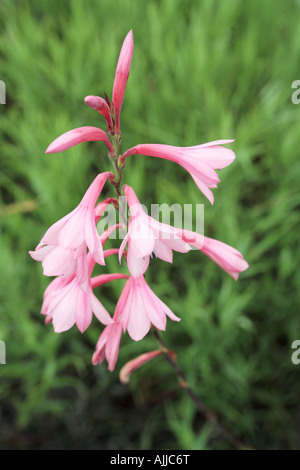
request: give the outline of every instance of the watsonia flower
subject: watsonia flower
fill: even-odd
[[[100,239],[96,226],[96,220],[98,216],[95,213],[95,205],[97,201],[110,172],[106,172],[98,175],[88,189],[78,206],[70,213],[58,221],[48,229],[35,250],[30,252],[31,257],[36,260],[42,261],[45,274],[50,276],[55,275],[63,275],[68,277],[73,274],[78,270],[77,277],[80,278],[84,275],[83,265],[87,247],[92,254],[95,261],[101,265],[105,264],[102,245]],[[104,208],[108,205],[104,203]]]
[[[213,205],[214,197],[211,189],[216,187],[220,180],[218,175],[215,170],[224,168],[232,163],[235,158],[235,153],[231,150],[220,145],[233,142],[233,140],[219,140],[200,145],[189,147],[180,147],[158,144],[140,144],[126,151],[122,156],[123,162],[128,156],[136,154],[156,157],[173,161],[182,166],[185,170],[189,172],[195,182],[200,190],[209,200]]]
[[[87,275],[84,282],[80,282],[76,275],[70,276],[69,278],[61,277],[57,277],[50,283],[45,292],[41,313],[46,316],[46,323],[52,322],[55,332],[60,332],[68,330],[75,324],[81,332],[85,331],[91,323],[93,313],[102,324],[107,325],[114,323],[108,312],[94,294],[93,289],[116,279],[120,279],[128,276],[118,273],[107,275],[101,275],[91,278],[92,272],[95,266],[95,261],[90,252],[86,257],[86,267]],[[119,225],[109,227],[101,236],[100,239],[101,245],[105,244],[111,234]],[[115,248],[104,252],[104,257],[119,253]]]

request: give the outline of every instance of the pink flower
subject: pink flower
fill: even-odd
[[[171,263],[173,256],[172,250],[184,253],[190,250],[189,245],[178,236],[176,229],[166,224],[161,223],[152,218],[145,213],[133,189],[126,184],[123,188],[129,206],[131,215],[128,232],[125,237],[121,245],[119,255],[120,261],[126,245],[128,242],[128,250],[127,257],[128,269],[133,277],[139,277],[145,272],[149,264],[150,255],[154,253],[158,258]]]
[[[110,152],[112,149],[112,145],[107,135],[104,131],[100,129],[95,127],[88,126],[86,127],[82,127],[71,130],[65,133],[53,141],[47,149],[45,153],[57,153],[68,149],[78,144],[89,141],[104,141]]]
[[[85,102],[88,106],[97,111],[102,115],[103,115],[106,120],[108,127],[108,131],[111,132],[113,131],[113,123],[111,115],[111,112],[107,102],[102,98],[101,97],[89,95],[90,96],[85,97]]]
[[[78,277],[80,278],[83,274],[81,267],[86,255],[86,247],[88,247],[93,256],[94,260],[101,265],[105,264],[101,240],[96,227],[96,221],[101,216],[111,199],[108,199],[96,207],[96,215],[94,210],[97,200],[108,177],[111,172],[107,172],[98,175],[88,189],[79,205],[73,211],[50,227],[42,238],[35,251],[29,252],[32,258],[42,262],[44,270],[44,274],[49,276],[58,275],[68,277],[75,273],[76,269],[79,269]]]
[[[122,324],[124,333],[127,329],[129,335],[133,340],[138,341],[142,339],[148,332],[152,323],[158,330],[165,330],[166,326],[166,315],[170,317],[173,321],[181,321],[153,292],[145,281],[144,275],[137,278],[131,277],[127,280],[116,307],[114,315],[114,321]]]
[[[133,35],[131,30],[127,35],[123,43],[119,57],[117,65],[115,77],[113,86],[112,101],[114,106],[115,112],[115,120],[116,130],[118,134],[120,130],[120,114],[124,96],[126,86],[129,75],[133,51]]]
[[[219,146],[234,141],[232,140],[220,140],[196,146],[190,147],[180,147],[157,144],[140,144],[126,151],[122,157],[123,161],[129,155],[137,154],[157,157],[170,160],[176,162],[189,172],[200,190],[209,200],[213,205],[214,197],[211,188],[216,188],[217,184],[220,180],[218,175],[214,169],[221,169],[232,163],[235,158],[235,154],[232,150]]]
[[[232,276],[236,280],[239,278],[239,273],[247,269],[249,266],[247,262],[239,251],[224,243],[187,230],[177,229],[178,235],[182,237],[182,239],[191,245],[200,250],[209,257],[224,270]]]
[[[118,273],[102,275],[90,278],[95,265],[94,259],[89,252],[85,259],[86,265],[85,269],[87,273],[86,280],[81,283],[75,275],[68,278],[57,277],[50,283],[45,292],[41,313],[46,315],[46,323],[52,322],[56,333],[68,330],[75,324],[81,332],[85,331],[91,323],[93,312],[101,323],[108,325],[114,323],[109,314],[93,293],[93,289],[114,280],[118,279],[129,278],[124,274]],[[101,242],[104,246],[111,232],[116,229],[117,225],[111,227],[101,235]],[[104,252],[105,257],[118,253],[117,249],[111,249]]]
[[[79,285],[76,275],[69,278],[64,278],[58,277],[50,283],[45,292],[41,313],[46,315],[46,323],[52,322],[55,332],[58,333],[68,330],[75,324],[82,333],[88,328],[92,320],[93,312],[100,322],[107,325],[113,322],[109,314],[93,293],[90,281]],[[92,269],[95,260],[88,256],[88,270]]]

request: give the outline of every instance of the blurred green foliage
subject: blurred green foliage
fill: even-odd
[[[124,149],[145,141],[187,146],[219,139],[235,138],[236,161],[222,172],[213,208],[183,169],[171,162],[139,156],[128,158],[123,182],[133,185],[142,203],[205,203],[205,233],[239,249],[251,265],[237,283],[201,253],[175,254],[173,266],[154,259],[146,278],[153,289],[182,319],[180,324],[169,322],[163,339],[175,352],[198,396],[235,435],[260,449],[300,449],[300,367],[291,363],[291,341],[300,338],[299,315],[300,294],[299,253],[300,106],[291,104],[292,82],[299,79],[300,29],[300,2],[296,0],[160,1],[60,0],[2,0],[0,4],[0,79],[6,81],[7,105],[0,105],[1,172],[0,243],[0,339],[7,343],[7,365],[0,365],[0,447],[18,449],[76,448],[91,449],[227,449],[231,445],[205,423],[189,399],[180,392],[173,372],[161,356],[134,373],[128,388],[119,384],[118,371],[126,361],[157,346],[151,334],[137,344],[124,335],[116,370],[111,374],[105,365],[93,367],[90,362],[101,327],[96,321],[82,336],[75,328],[57,336],[39,313],[44,289],[49,281],[42,276],[41,266],[28,256],[49,226],[76,206],[95,174],[110,168],[103,143],[83,144],[58,155],[44,155],[45,148],[60,134],[77,126],[93,125],[105,128],[103,118],[83,104],[87,94],[110,95],[121,42],[132,27],[135,43],[132,65],[121,116]],[[99,297],[112,313],[123,282],[117,282],[99,291]],[[119,270],[116,260],[109,260],[108,270]]]

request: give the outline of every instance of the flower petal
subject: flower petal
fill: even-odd
[[[113,321],[111,317],[107,311],[94,294],[91,292],[90,296],[92,308],[93,312],[100,322],[104,324],[104,325],[108,325],[113,323]]]
[[[138,258],[134,256],[133,252],[132,243],[130,242],[128,246],[127,259],[127,261],[128,269],[132,277],[136,278],[144,274],[147,269],[149,265],[150,257],[149,255],[145,256],[142,258]]]

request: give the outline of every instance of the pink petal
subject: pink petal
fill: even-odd
[[[93,311],[98,320],[105,325],[108,325],[113,323],[113,321],[111,317],[107,311],[94,294],[91,291],[90,296]]]
[[[53,250],[53,246],[44,246],[40,248],[39,248],[34,251],[29,251],[29,253],[32,258],[33,259],[37,261],[43,261],[43,260],[48,253],[52,250]]]
[[[48,313],[52,315],[52,321],[55,333],[58,333],[69,330],[73,326],[75,322],[76,298],[76,286],[73,282],[65,287],[55,295],[49,306]]]
[[[76,267],[76,262],[72,251],[68,249],[58,246],[56,246],[46,255],[42,263],[44,275],[49,276],[58,276],[62,275],[68,277],[75,273]]]
[[[78,284],[81,285],[87,281],[89,276],[88,267],[87,257],[86,250],[77,258],[76,267],[76,276]]]
[[[144,274],[147,269],[149,265],[150,257],[149,255],[145,256],[142,258],[138,258],[134,256],[133,251],[132,244],[130,241],[128,248],[127,257],[127,261],[128,269],[130,273],[133,278],[136,278]]]
[[[93,365],[97,365],[98,363],[102,363],[105,357],[105,346],[107,342],[109,335],[110,330],[111,326],[107,326],[103,331],[100,336],[96,345],[95,351],[92,358],[92,363]]]
[[[71,216],[60,230],[58,236],[58,243],[63,247],[71,249],[75,249],[85,241],[84,232],[85,220],[87,209],[84,207],[77,206],[77,210],[73,211],[72,218]]]
[[[92,309],[90,297],[90,293],[78,287],[77,292],[76,304],[75,317],[75,321],[78,328],[82,334],[89,326],[92,320]]]
[[[145,280],[144,281],[148,296],[150,297],[152,305],[160,315],[162,318],[163,314],[165,314],[169,316],[173,321],[180,321],[180,319],[171,311],[169,307],[162,302],[156,294],[152,291],[148,285]],[[163,328],[157,328],[161,329],[165,329],[165,325]]]
[[[57,245],[58,243],[59,233],[61,229],[64,225],[73,215],[73,214],[77,212],[77,208],[74,209],[74,210],[53,224],[45,233],[36,249],[40,247],[45,244],[50,245]]]
[[[161,308],[159,310],[157,307],[157,303],[156,301],[157,297],[147,284],[144,279],[145,286],[143,288],[143,296],[148,317],[150,321],[154,326],[160,330],[166,330],[166,316]]]
[[[173,262],[173,254],[172,249],[168,247],[165,243],[158,239],[157,238],[155,242],[154,253],[156,256],[164,261],[171,263]]]
[[[127,330],[129,335],[133,340],[138,341],[142,339],[148,332],[151,325],[150,320],[148,316],[144,298],[142,295],[140,287],[137,281],[132,284],[133,294],[131,304],[131,309],[128,321]]]
[[[129,238],[129,234],[127,233],[122,242],[119,249],[119,262],[121,265],[121,260],[127,243]]]
[[[114,320],[118,322],[122,323],[124,333],[126,331],[131,311],[133,295],[134,290],[133,287],[133,279],[134,278],[130,277],[124,286],[123,290],[117,303],[114,315]]]
[[[149,255],[153,252],[155,243],[155,236],[151,228],[145,221],[142,217],[135,217],[130,224],[129,233],[130,241],[133,252],[136,257],[142,258]]]
[[[113,324],[109,326],[110,329],[109,336],[106,343],[106,355],[108,363],[109,368],[110,372],[114,370],[116,364],[119,351],[119,347],[121,338],[122,330],[122,325],[118,323]]]
[[[206,184],[205,184],[198,178],[192,174],[191,175],[194,181],[200,190],[213,206],[214,203],[214,195],[213,193]]]
[[[196,158],[200,160],[205,163],[211,167],[216,169],[220,169],[225,167],[229,165],[234,161],[235,157],[235,153],[230,149],[224,147],[216,146],[210,147],[199,147],[194,150],[190,150],[190,153]]]
[[[102,130],[98,128],[90,126],[86,126],[71,130],[65,133],[53,141],[47,149],[45,153],[57,153],[68,149],[78,144],[89,141],[104,141],[107,146],[109,150],[112,150],[112,145],[108,138],[107,134]]]
[[[194,146],[186,147],[183,148],[187,149],[197,149],[209,147],[226,144],[234,142],[234,139],[222,139],[224,140],[219,140],[213,141],[206,143]]]

